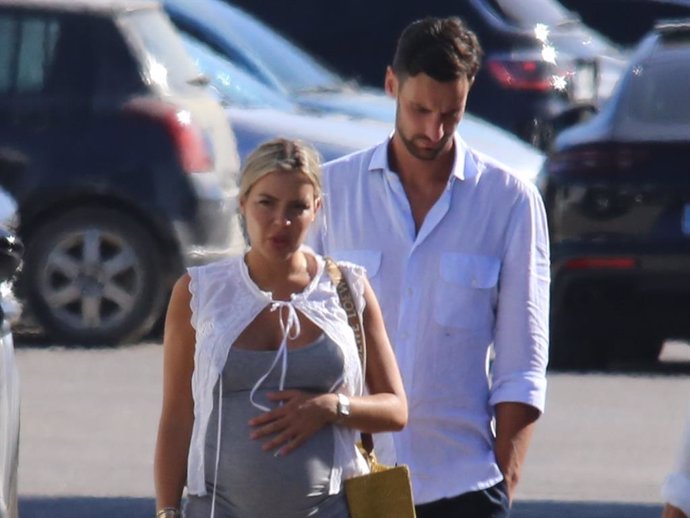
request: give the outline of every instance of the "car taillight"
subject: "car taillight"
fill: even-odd
[[[553,71],[550,65],[542,61],[536,60],[517,60],[506,58],[493,58],[487,61],[487,68],[491,76],[500,84],[505,88],[520,90],[547,91],[553,87]]]
[[[639,146],[634,146],[614,143],[594,146],[581,146],[555,153],[547,160],[547,169],[549,174],[558,175],[566,174],[572,176],[597,174],[598,175],[615,176],[630,171],[649,156],[649,151]]]
[[[631,269],[636,266],[636,262],[633,258],[625,257],[584,257],[582,258],[569,259],[565,264],[563,268],[571,270],[578,269],[609,269],[622,270]]]
[[[206,139],[202,130],[192,119],[191,112],[154,99],[144,98],[136,98],[127,102],[123,108],[126,113],[138,116],[142,116],[161,123],[171,138],[177,154],[178,159],[183,170],[187,173],[200,173],[212,171],[214,164],[210,142]]]

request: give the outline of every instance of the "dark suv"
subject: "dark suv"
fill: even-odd
[[[222,108],[205,88],[205,82],[158,3],[141,0],[0,0],[0,149],[24,159],[23,170],[0,175],[0,183],[18,200],[21,220],[20,233],[27,247],[18,293],[29,301],[26,309],[56,342],[72,344],[107,344],[133,340],[145,334],[161,316],[172,283],[186,264],[211,260],[243,245],[234,207],[239,163],[234,136]]]
[[[564,5],[579,15],[584,22],[618,44],[625,47],[632,47],[638,44],[641,40],[654,26],[656,22],[667,19],[686,18],[690,16],[690,0],[560,0]]]
[[[255,14],[348,76],[374,86],[382,86],[386,66],[391,62],[399,34],[410,21],[427,15],[460,16],[477,34],[486,53],[484,62],[468,100],[468,111],[518,135],[541,148],[548,148],[554,132],[587,116],[600,97],[608,95],[624,66],[625,57],[610,43],[576,19],[555,0],[435,0],[390,2],[382,0],[345,0],[334,2],[319,0],[297,0],[293,2],[278,0],[233,0],[232,2]]]
[[[655,360],[666,337],[690,338],[690,158],[690,104],[686,96],[690,81],[690,22],[660,25],[640,43],[618,88],[601,112],[585,123],[565,131],[557,138],[554,153],[548,158],[538,182],[543,193],[550,225],[552,249],[552,366],[603,366],[611,359]]]

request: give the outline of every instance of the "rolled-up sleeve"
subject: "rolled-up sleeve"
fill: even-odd
[[[549,243],[546,215],[541,197],[536,189],[526,188],[515,205],[509,228],[500,276],[494,340],[495,357],[492,369],[492,384],[490,401],[492,405],[503,402],[520,402],[534,407],[543,413],[546,394],[546,370],[548,359],[548,339],[550,268]]]
[[[690,516],[690,414],[688,414],[676,463],[674,470],[666,479],[662,487],[662,497],[664,501],[682,510],[685,514]]]

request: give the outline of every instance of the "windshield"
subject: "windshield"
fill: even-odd
[[[496,13],[500,17],[509,24],[524,28],[531,29],[537,24],[544,24],[552,27],[562,25],[572,21],[578,21],[577,16],[572,13],[559,3],[551,0],[530,0],[526,1],[506,0],[486,0],[486,2]]]
[[[210,81],[210,85],[219,95],[221,99],[232,105],[250,108],[272,108],[285,111],[290,111],[294,110],[293,104],[271,89],[264,85],[229,61],[205,44],[184,33],[182,38],[189,53],[198,67]]]
[[[339,89],[344,82],[339,76],[327,69],[308,54],[262,23],[248,14],[219,0],[206,0],[202,2],[179,0],[167,0],[166,4],[172,17],[181,16],[193,23],[204,36],[223,49],[224,54],[231,57],[236,64],[255,74],[262,71],[269,73],[278,84],[274,86],[293,92],[313,90]],[[269,83],[264,76],[263,81]]]
[[[133,11],[120,18],[120,23],[124,26],[132,44],[137,48],[137,55],[143,55],[144,61],[144,72],[147,80],[165,90],[188,90],[194,88],[194,80],[200,76],[200,72],[187,53],[179,36],[170,22],[160,11],[152,9]]]

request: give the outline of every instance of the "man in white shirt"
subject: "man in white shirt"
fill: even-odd
[[[385,88],[397,101],[395,132],[384,143],[324,165],[323,221],[311,244],[329,255],[364,265],[382,306],[388,332],[396,352],[408,396],[410,416],[407,428],[393,436],[394,448],[385,453],[383,460],[410,465],[418,517],[506,518],[534,425],[544,407],[548,350],[549,249],[545,214],[538,190],[500,165],[469,150],[455,131],[462,118],[471,85],[479,67],[481,49],[475,36],[458,18],[428,18],[409,25],[400,38],[392,66],[386,70]]]

